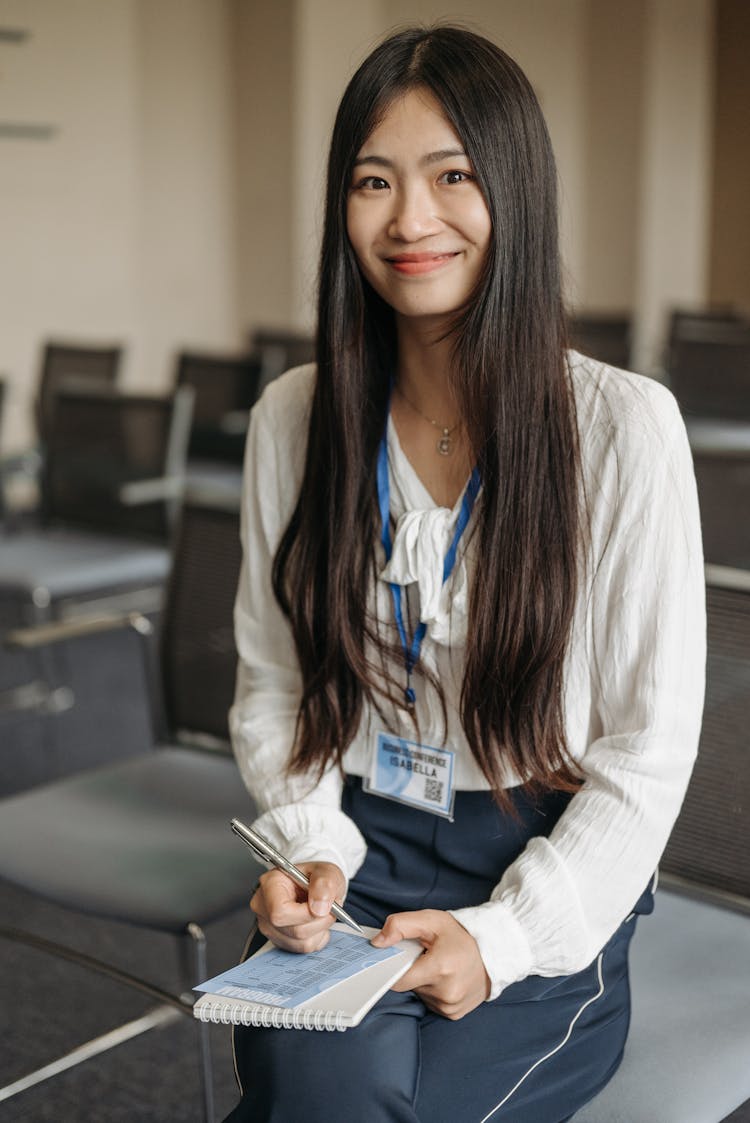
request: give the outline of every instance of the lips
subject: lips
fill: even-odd
[[[444,266],[458,256],[458,252],[448,252],[446,253],[411,253],[395,255],[386,259],[397,272],[408,275],[417,275],[432,272]]]

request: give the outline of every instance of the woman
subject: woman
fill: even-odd
[[[651,911],[653,874],[681,802],[696,751],[702,702],[703,580],[696,497],[685,433],[674,401],[661,386],[566,351],[558,253],[554,159],[537,99],[516,64],[491,43],[462,29],[405,30],[382,43],[361,66],[344,94],[332,136],[320,276],[317,366],[292,371],[270,387],[253,413],[248,441],[243,532],[245,559],[235,613],[240,667],[231,729],[242,773],[262,812],[256,825],[309,874],[307,897],[278,870],[265,874],[251,902],[262,937],[299,953],[324,946],[335,898],[360,922],[380,927],[379,946],[415,936],[426,951],[357,1029],[341,1034],[238,1029],[234,1049],[243,1098],[230,1120],[499,1121],[554,1123],[568,1118],[608,1080],[621,1059],[629,1021],[627,953],[637,914]],[[420,772],[397,767],[404,758],[430,764]]]

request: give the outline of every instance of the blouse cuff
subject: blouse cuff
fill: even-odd
[[[326,861],[337,865],[343,872],[348,884],[363,862],[366,852],[366,844],[362,835],[352,820],[340,810],[327,808],[319,805],[289,804],[276,807],[264,813],[254,822],[253,827],[271,842],[294,863],[313,861]]]
[[[477,906],[448,911],[469,933],[475,940],[490,981],[491,986],[487,1001],[495,1000],[507,986],[526,977],[531,971],[533,961],[531,948],[521,926],[507,905],[501,902],[490,902]]]

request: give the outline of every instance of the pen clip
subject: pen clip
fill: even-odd
[[[269,856],[262,851],[247,835],[240,824],[235,820],[231,820],[230,825],[233,832],[239,837],[258,859],[266,865],[272,866],[273,864]]]

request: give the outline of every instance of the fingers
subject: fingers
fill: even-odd
[[[318,928],[293,927],[282,929],[278,929],[265,920],[258,918],[258,927],[262,934],[278,947],[296,954],[306,954],[318,951],[325,947],[330,938],[329,925],[325,926],[321,932]]]
[[[380,934],[372,940],[374,946],[388,947],[402,938],[418,939],[423,945],[425,951],[391,989],[398,992],[415,991],[428,1008],[452,1020],[460,1019],[487,999],[490,989],[490,982],[475,940],[449,913],[435,910],[422,910],[417,912],[396,914],[388,917]]]
[[[329,929],[336,919],[329,912],[336,895],[343,896],[346,885],[344,875],[336,866],[329,863],[309,863],[300,866],[310,879],[310,892],[298,886],[281,871],[271,870],[261,876],[258,888],[249,905],[257,915],[259,930],[276,945],[290,951],[304,953],[320,950],[329,940]],[[320,912],[313,911],[313,903]]]

